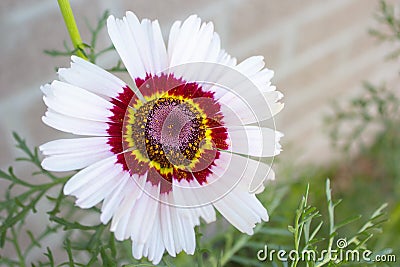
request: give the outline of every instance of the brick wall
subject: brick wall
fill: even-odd
[[[322,118],[329,110],[329,103],[334,99],[343,101],[360,90],[360,80],[380,81],[392,79],[397,72],[392,71],[393,65],[382,60],[387,51],[385,47],[377,44],[367,33],[367,29],[374,25],[373,14],[379,5],[375,0],[283,0],[279,1],[263,0],[148,1],[122,0],[113,1],[97,0],[77,0],[71,1],[84,40],[89,36],[85,26],[85,18],[94,23],[106,8],[120,18],[127,9],[135,11],[139,17],[158,18],[165,34],[174,20],[186,18],[189,14],[197,13],[205,20],[212,20],[226,50],[241,60],[249,56],[259,54],[264,56],[269,67],[276,71],[274,82],[285,95],[286,108],[277,118],[278,128],[285,133],[284,146],[285,151],[280,160],[311,161],[323,162],[333,157],[333,153],[325,152],[329,147],[329,140],[323,128]],[[54,66],[69,66],[68,58],[52,58],[41,53],[45,49],[61,48],[63,40],[69,40],[55,0],[1,0],[0,5],[1,34],[0,89],[0,168],[10,164],[17,153],[13,146],[11,131],[15,130],[25,137],[31,145],[38,145],[48,140],[57,138],[64,135],[42,124],[40,119],[45,110],[39,89],[40,85],[56,78]],[[100,39],[103,46],[109,42],[105,33]]]

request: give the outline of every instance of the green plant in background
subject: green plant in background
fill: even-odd
[[[365,141],[365,135],[372,134],[368,127],[377,127],[379,132],[391,132],[395,131],[398,118],[400,100],[392,90],[389,90],[384,86],[377,87],[365,81],[364,86],[364,91],[361,96],[353,98],[348,106],[342,107],[335,104],[335,114],[327,118],[327,122],[331,124],[332,129],[330,134],[334,145],[339,147],[346,152],[353,148],[360,148],[365,150],[371,145]],[[348,131],[350,125],[352,126],[350,131]]]
[[[339,106],[339,103],[334,103],[334,114],[325,118],[331,129],[330,135],[334,145],[347,152],[353,148],[359,148],[364,152],[371,148],[370,142],[365,142],[365,137],[375,130],[377,139],[388,139],[389,142],[394,142],[398,134],[398,128],[397,126],[400,121],[399,110],[400,112],[400,101],[398,88],[394,88],[388,89],[386,85],[377,86],[365,81],[363,85],[364,91],[358,96],[353,98],[349,104]],[[395,16],[395,7],[386,3],[385,1],[380,1],[380,9],[376,16],[380,26],[379,29],[371,29],[370,34],[383,42],[392,42],[397,46],[400,42],[400,18]],[[400,56],[400,48],[389,54],[389,59],[394,59]],[[398,150],[396,146],[392,146],[393,150]],[[397,153],[386,153],[389,155],[394,155]]]
[[[397,47],[389,54],[388,53],[388,58],[391,59],[397,58],[400,54],[400,20],[399,13],[395,14],[395,6],[386,2],[387,1],[382,0],[380,2],[380,9],[376,16],[377,20],[383,28],[377,29],[370,29],[370,34],[376,37],[381,41],[393,43],[392,44]]]
[[[392,262],[375,262],[338,260],[327,255],[313,259],[281,261],[275,256],[271,261],[258,259],[257,255],[267,244],[268,249],[292,251],[298,255],[305,251],[321,256],[323,251],[337,250],[338,240],[346,240],[346,245],[341,251],[356,251],[360,253],[370,249],[373,253],[369,256],[398,254],[400,223],[399,189],[400,179],[400,138],[398,114],[400,101],[394,92],[383,87],[377,87],[366,83],[364,96],[356,98],[345,108],[337,106],[335,114],[329,118],[332,128],[332,140],[337,144],[347,139],[341,146],[346,152],[353,146],[360,148],[361,154],[349,162],[329,167],[309,166],[292,171],[281,165],[282,173],[294,179],[279,182],[269,186],[259,197],[270,212],[271,221],[257,225],[253,237],[242,234],[220,218],[213,224],[208,226],[202,225],[196,229],[197,239],[195,257],[181,253],[175,258],[164,256],[160,266],[294,266],[397,266]],[[0,266],[153,266],[148,261],[132,259],[130,241],[117,242],[108,226],[90,219],[92,215],[99,213],[99,208],[94,208],[83,211],[75,207],[71,198],[65,197],[62,192],[62,186],[71,176],[58,177],[41,168],[37,147],[31,150],[19,134],[13,134],[18,147],[25,155],[17,160],[26,162],[36,169],[31,178],[22,178],[11,167],[6,171],[0,171],[0,180],[8,185],[4,198],[0,203]],[[115,50],[112,45],[98,52],[97,45],[99,35],[103,30],[109,13],[105,12],[95,27],[90,27],[92,35],[89,43],[85,44],[77,39],[72,50],[65,44],[65,51],[51,50],[45,52],[52,56],[67,56],[77,54],[95,63],[99,57]],[[389,28],[389,32],[371,31],[374,35],[384,40],[396,42],[400,40],[400,21],[393,12],[393,7],[382,1],[378,19]],[[333,184],[351,180],[346,190],[333,194],[345,200],[337,211],[338,203],[332,200],[330,180],[325,177],[332,177]],[[380,129],[374,143],[354,143],[374,124]],[[33,233],[28,222],[44,217],[47,222],[41,233]],[[376,168],[371,174],[361,168],[357,168],[361,159],[366,160]],[[341,133],[341,127],[349,122],[358,125],[346,137]],[[63,246],[64,253],[54,253],[58,250],[50,240],[61,237],[58,243]],[[121,72],[127,71],[120,61],[108,71]],[[386,204],[374,210],[382,200],[389,202],[388,215],[383,212]],[[39,251],[44,254],[38,260],[32,257]],[[378,186],[383,182],[388,184],[389,189]],[[400,50],[396,50],[391,56],[399,56]],[[363,220],[359,214],[367,215],[368,220]],[[36,210],[40,206],[46,210]],[[352,171],[346,172],[351,165]],[[360,203],[353,199],[362,199]]]
[[[354,203],[354,208],[362,212],[366,210],[365,204],[379,200],[386,200],[389,204],[389,211],[390,217],[384,228],[387,234],[383,235],[377,243],[377,246],[387,245],[396,248],[396,253],[399,258],[399,243],[396,237],[400,234],[400,164],[400,131],[398,126],[400,122],[400,97],[399,87],[390,88],[384,84],[377,86],[364,81],[364,91],[345,105],[334,104],[334,114],[326,118],[334,145],[340,149],[344,155],[349,155],[349,151],[358,151],[356,156],[344,157],[349,161],[341,163],[336,174],[336,180],[347,185],[347,189],[341,195],[355,195],[359,196]],[[387,55],[386,60],[396,60],[400,55],[400,15],[394,11],[400,7],[380,0],[379,9],[375,17],[379,23],[377,27],[369,31],[371,35],[377,38],[380,42],[384,42],[395,46],[394,50]],[[399,72],[398,68],[392,71]]]
[[[306,192],[302,197],[298,195],[290,196],[290,191],[294,185],[286,185],[279,189],[275,188],[274,196],[280,209],[288,207],[284,203],[290,203],[289,206],[299,203],[294,216],[294,222],[290,222],[291,216],[281,215],[278,210],[273,209],[272,221],[261,225],[256,228],[256,235],[235,238],[229,233],[225,234],[226,244],[232,244],[223,248],[226,252],[222,258],[222,266],[229,262],[229,266],[319,266],[340,266],[369,265],[373,263],[364,261],[361,256],[359,261],[350,261],[345,256],[347,250],[359,255],[368,249],[367,244],[374,234],[381,232],[381,224],[385,221],[384,204],[375,211],[364,224],[360,224],[361,215],[354,215],[340,222],[336,221],[335,209],[341,201],[333,202],[331,194],[330,180],[326,180],[325,187],[325,203],[317,202],[325,207],[327,215],[321,214],[319,208],[309,203],[309,185],[306,185]],[[377,255],[384,255],[392,253],[391,249],[384,249],[379,251],[375,251],[371,258]],[[350,233],[341,231],[351,224],[355,224],[358,229]],[[285,261],[278,257],[278,250],[284,251]],[[345,242],[342,246],[338,248],[339,242]],[[319,190],[314,188],[314,193]],[[321,180],[317,183],[321,186]],[[235,242],[228,242],[235,239]],[[272,250],[276,251],[271,254]]]

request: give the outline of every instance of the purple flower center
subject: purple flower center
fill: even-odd
[[[188,107],[188,105],[179,100],[170,98],[161,98],[156,101],[148,116],[148,121],[146,129],[146,137],[160,144],[165,148],[171,148],[185,150],[191,142],[195,141],[199,136],[201,122],[198,115]]]

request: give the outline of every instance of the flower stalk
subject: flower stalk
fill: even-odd
[[[86,60],[87,60],[87,58],[83,51],[84,45],[81,38],[75,19],[70,5],[69,0],[57,0],[63,17],[68,31],[73,45],[76,52],[76,55]]]

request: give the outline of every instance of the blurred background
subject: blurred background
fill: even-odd
[[[264,56],[267,67],[275,71],[273,82],[284,95],[285,108],[276,118],[277,129],[286,135],[282,140],[283,151],[277,160],[277,186],[271,191],[285,187],[289,193],[284,195],[284,209],[277,209],[278,226],[286,229],[292,219],[300,197],[304,192],[305,185],[310,182],[313,193],[312,198],[319,208],[324,209],[324,182],[327,177],[332,178],[335,196],[344,198],[346,202],[339,217],[343,219],[354,214],[370,215],[381,203],[388,202],[389,223],[384,236],[373,244],[380,248],[388,246],[398,250],[399,244],[397,238],[400,227],[400,138],[398,109],[400,102],[392,101],[391,93],[397,94],[400,68],[398,54],[388,59],[388,55],[396,49],[392,42],[379,42],[377,35],[391,34],[391,29],[382,17],[382,6],[378,0],[207,0],[200,1],[156,0],[70,0],[84,42],[90,43],[91,34],[88,25],[94,27],[106,9],[116,17],[122,17],[127,9],[134,11],[139,18],[159,19],[165,40],[174,20],[183,20],[191,14],[198,14],[204,21],[214,21],[215,30],[220,34],[223,49],[240,61],[255,54]],[[70,66],[69,57],[50,57],[43,50],[64,50],[64,42],[71,47],[68,35],[56,0],[1,0],[0,5],[0,136],[0,169],[5,170],[9,165],[20,166],[16,173],[25,179],[31,179],[31,168],[13,161],[21,152],[14,148],[13,130],[27,140],[30,147],[37,146],[48,141],[68,136],[43,124],[40,117],[46,112],[39,86],[57,79],[56,68]],[[110,53],[99,58],[98,64],[104,67],[113,67],[118,58],[115,53]],[[106,31],[102,31],[99,36],[98,51],[111,45]],[[32,228],[48,223],[47,216],[30,220]],[[270,197],[275,194],[269,191],[260,199],[271,209]],[[393,28],[399,34],[387,40],[400,39],[400,22]],[[342,144],[346,147],[334,148],[331,141]],[[362,82],[369,82],[371,86],[363,86]],[[396,5],[397,0],[385,1]],[[372,36],[371,29],[379,30]],[[132,82],[124,75],[124,81]],[[326,123],[328,116],[331,123]],[[341,131],[336,131],[339,124]],[[360,122],[362,127],[356,127]]]
[[[84,42],[89,42],[90,34],[86,24],[96,25],[98,19],[107,9],[117,17],[122,17],[126,10],[132,10],[141,18],[159,19],[165,38],[173,21],[185,19],[188,15],[196,13],[204,20],[214,22],[216,31],[220,34],[223,48],[240,61],[252,55],[265,56],[266,66],[276,72],[273,81],[284,94],[285,109],[277,117],[277,128],[284,132],[282,161],[289,160],[296,162],[327,162],[336,156],[329,144],[329,137],[324,130],[323,117],[330,112],[332,100],[343,101],[359,93],[362,79],[374,82],[390,82],[398,75],[394,70],[396,62],[383,61],[388,50],[368,34],[368,30],[376,25],[374,17],[380,2],[372,0],[338,0],[332,1],[310,0],[258,0],[152,1],[118,0],[114,1],[96,0],[72,0],[71,4]],[[16,156],[11,131],[17,131],[32,145],[39,145],[49,140],[57,138],[62,134],[42,124],[41,117],[45,111],[39,86],[56,78],[55,67],[69,66],[68,57],[56,58],[43,54],[44,50],[63,49],[63,41],[70,42],[56,0],[1,0],[0,5],[1,35],[0,72],[0,168],[8,167]],[[100,37],[100,47],[111,44],[104,30]],[[107,65],[109,60],[105,58],[99,64]]]

